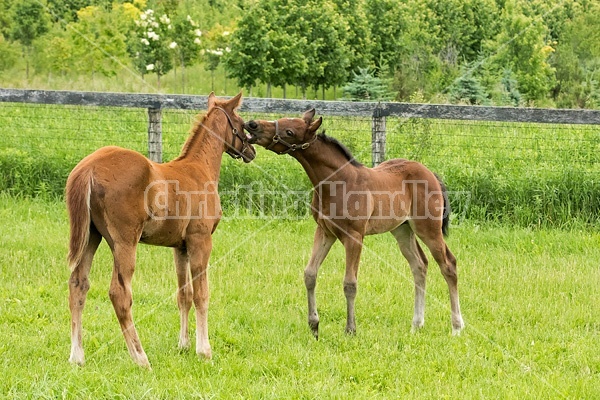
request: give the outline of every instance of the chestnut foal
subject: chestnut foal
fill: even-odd
[[[416,238],[420,238],[429,249],[440,268],[449,288],[451,311],[452,334],[458,334],[464,325],[460,310],[457,283],[456,260],[444,241],[449,221],[449,206],[446,189],[439,179],[423,165],[417,162],[400,159],[389,160],[374,168],[368,168],[357,162],[346,148],[335,139],[316,132],[322,122],[322,118],[314,120],[315,109],[304,113],[303,118],[284,118],[274,121],[259,120],[246,122],[245,127],[250,137],[249,141],[264,147],[278,154],[289,154],[301,163],[314,187],[311,209],[317,224],[311,258],[304,272],[308,301],[308,323],[314,335],[318,340],[319,317],[316,309],[315,290],[318,270],[334,242],[339,239],[345,247],[346,257],[346,270],[343,284],[347,305],[347,317],[346,332],[354,333],[356,329],[354,305],[357,289],[357,276],[364,235],[392,232],[402,253],[408,261],[414,278],[415,290],[415,301],[412,328],[416,330],[424,326],[425,290],[428,261]]]
[[[243,120],[234,112],[241,102],[241,93],[227,101],[218,100],[212,92],[208,99],[208,112],[196,123],[178,158],[165,164],[156,164],[137,152],[113,146],[101,148],[83,159],[71,172],[66,184],[66,199],[70,222],[70,239],[68,259],[72,273],[69,281],[71,320],[71,362],[82,365],[84,361],[82,342],[82,314],[89,286],[88,277],[94,255],[103,237],[108,244],[115,260],[109,293],[131,357],[137,364],[149,368],[150,364],[136,331],[132,316],[132,279],[136,262],[136,249],[138,242],[173,248],[179,290],[177,294],[181,325],[178,347],[189,348],[188,315],[193,301],[196,311],[196,353],[210,359],[211,349],[208,338],[207,315],[209,296],[207,268],[212,246],[212,235],[221,217],[220,201],[217,189],[223,152],[249,163],[255,156],[255,150],[247,141],[243,128]]]

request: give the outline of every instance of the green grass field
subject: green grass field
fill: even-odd
[[[288,220],[238,218],[223,221],[215,235],[209,277],[212,295],[209,311],[209,331],[214,357],[210,362],[198,360],[194,352],[179,352],[177,346],[179,323],[175,296],[176,284],[171,250],[140,245],[134,282],[134,319],[153,368],[151,372],[137,367],[130,360],[108,296],[112,260],[106,244],[101,244],[92,269],[90,290],[84,314],[84,346],[87,364],[82,368],[68,364],[70,340],[66,254],[69,227],[63,202],[1,196],[0,203],[0,396],[7,398],[187,398],[362,398],[517,398],[596,398],[600,392],[600,304],[598,264],[600,257],[600,233],[592,230],[527,229],[470,221],[452,227],[448,243],[458,259],[462,311],[467,325],[460,337],[450,336],[450,314],[446,285],[436,265],[430,264],[425,328],[417,334],[410,334],[414,290],[409,269],[389,235],[367,237],[361,263],[357,304],[357,336],[345,336],[345,301],[342,288],[343,270],[343,248],[337,243],[321,269],[316,296],[321,317],[320,341],[314,341],[306,323],[306,301],[302,273],[310,252],[314,222],[308,219]]]

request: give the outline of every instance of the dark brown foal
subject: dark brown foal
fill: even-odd
[[[415,288],[415,304],[412,325],[414,331],[421,328],[424,323],[426,277],[428,261],[416,238],[420,239],[430,250],[448,285],[450,297],[452,330],[457,335],[464,326],[460,310],[457,282],[456,260],[443,239],[449,220],[449,205],[445,188],[436,176],[420,163],[401,159],[389,160],[374,168],[368,168],[357,162],[346,148],[336,140],[323,134],[316,134],[323,118],[314,120],[315,109],[306,112],[302,118],[283,118],[276,121],[249,121],[244,126],[251,137],[250,141],[279,154],[289,154],[300,162],[314,186],[312,205],[312,214],[317,224],[311,257],[304,273],[308,302],[308,323],[317,339],[319,320],[316,306],[315,291],[318,270],[336,239],[340,240],[346,251],[346,269],[343,285],[347,303],[347,318],[346,331],[353,334],[356,330],[354,305],[357,289],[357,274],[364,236],[388,232],[393,234],[403,255],[408,261],[414,278]]]

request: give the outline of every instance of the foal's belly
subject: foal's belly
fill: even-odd
[[[399,226],[407,221],[407,217],[403,217],[405,218],[380,220],[374,219],[369,219],[366,226],[365,235],[371,235],[383,233],[391,231],[395,229]]]
[[[179,220],[150,220],[144,226],[140,240],[141,243],[160,246],[171,247],[178,247],[183,243],[185,226]]]

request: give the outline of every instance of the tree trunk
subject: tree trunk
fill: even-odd
[[[269,81],[267,84],[267,91],[266,96],[267,98],[271,98],[272,97],[271,94],[271,84]]]
[[[283,99],[286,99],[286,85],[284,82],[283,87]]]

